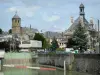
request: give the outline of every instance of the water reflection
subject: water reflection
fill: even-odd
[[[4,75],[64,75],[64,74],[63,70],[49,71],[38,70],[24,69],[10,68],[4,68],[4,73],[3,71]],[[81,73],[75,72],[67,72],[66,75],[90,75],[88,74]]]

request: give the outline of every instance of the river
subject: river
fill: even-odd
[[[59,69],[58,69],[55,71],[46,71],[48,70],[45,71],[41,70],[37,70],[25,69],[11,68],[4,68],[3,75],[64,75],[64,71]],[[91,75],[89,74],[82,73],[74,72],[66,72],[66,75]]]

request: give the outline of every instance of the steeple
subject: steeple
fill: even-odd
[[[85,16],[84,8],[85,8],[83,4],[81,3],[79,7],[80,11],[80,16],[86,17]]]
[[[20,19],[20,18],[17,13],[17,12],[16,10],[14,17],[13,15],[13,19]]]

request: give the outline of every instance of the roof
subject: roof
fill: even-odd
[[[46,31],[48,32],[44,32],[44,37],[47,38],[51,38],[51,39],[55,37],[56,38],[58,39],[63,38],[63,34],[58,32]]]
[[[20,18],[17,13],[13,16],[14,20],[15,18],[20,19]]]
[[[80,8],[84,7],[84,6],[81,2],[80,7]]]
[[[79,24],[80,18],[79,16],[74,22],[68,29],[67,32],[68,32],[72,31],[76,29],[78,24]],[[84,18],[83,17],[83,21],[86,27],[89,27],[89,22]]]

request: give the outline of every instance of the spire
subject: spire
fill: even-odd
[[[13,18],[17,19],[21,19],[20,18],[17,13],[17,11],[16,11],[14,16],[13,17]]]
[[[79,7],[80,11],[80,16],[86,17],[85,16],[84,8],[85,8],[83,4],[81,3]]]

